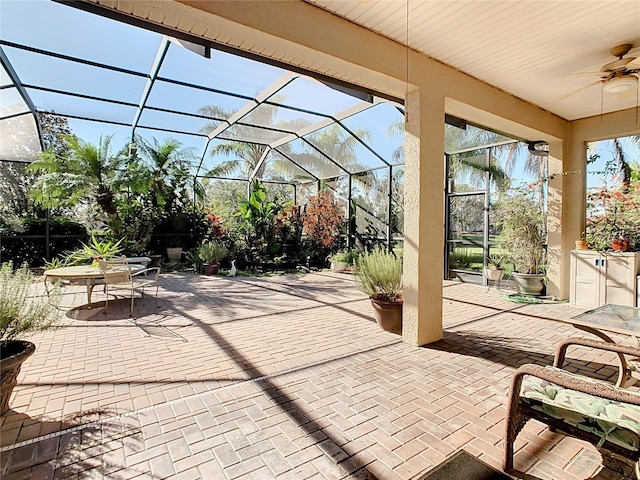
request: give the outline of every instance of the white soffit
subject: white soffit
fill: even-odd
[[[629,42],[634,46],[627,56],[640,57],[640,0],[340,0],[304,0],[310,3],[404,44],[407,40],[407,10],[409,45],[416,50],[496,87],[570,120],[605,113],[638,106],[638,90],[629,92],[625,95],[603,94],[601,83],[564,99],[566,95],[599,80],[597,75],[579,75],[580,72],[597,72],[603,65],[617,59],[610,54],[611,47]]]
[[[640,0],[301,0],[403,44],[407,44],[407,24],[409,44],[412,48],[515,96],[525,100],[569,120],[588,117],[638,106],[638,90],[619,95],[603,91],[601,83],[584,88],[599,81],[600,76],[581,74],[585,72],[598,72],[603,65],[616,59],[610,52],[612,47],[626,43],[634,44],[627,57],[640,57]],[[186,18],[177,3],[145,0],[84,0],[198,35],[281,61],[330,75],[329,71],[305,58],[303,48],[294,57],[289,53],[268,50],[256,44],[256,39],[225,38],[197,24],[193,18]],[[373,88],[364,78],[341,78]]]

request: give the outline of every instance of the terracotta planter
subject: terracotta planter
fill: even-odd
[[[35,345],[31,342],[15,340],[3,341],[0,344],[2,355],[0,358],[0,415],[3,415],[10,409],[9,402],[12,392],[17,383],[17,378],[23,362],[35,352]]]
[[[587,250],[589,246],[587,242],[583,240],[576,240],[575,243],[575,249],[578,250]]]
[[[630,246],[630,242],[628,238],[618,238],[612,241],[612,249],[615,251],[626,251],[628,250]]]
[[[526,274],[514,272],[512,275],[515,285],[517,293],[522,295],[539,296],[543,296],[545,289],[545,274]]]
[[[215,263],[216,264],[204,264],[203,266],[203,270],[205,275],[215,275],[217,272],[219,268],[219,264]]]
[[[402,333],[402,314],[403,302],[389,302],[371,299],[371,301],[374,311],[374,317],[378,325],[382,330],[397,333]]]

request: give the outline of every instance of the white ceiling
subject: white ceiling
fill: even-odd
[[[603,65],[617,59],[610,54],[611,47],[626,43],[634,44],[627,57],[640,57],[640,0],[304,0],[310,3],[401,43],[407,44],[407,10],[409,45],[416,50],[468,74],[569,120],[587,117],[638,106],[639,89],[620,95],[603,91],[601,82],[589,88],[582,88],[601,79],[598,75],[581,75],[580,72],[598,72]],[[562,97],[583,89],[567,98]]]

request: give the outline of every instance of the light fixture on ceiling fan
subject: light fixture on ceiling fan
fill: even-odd
[[[636,89],[638,84],[638,79],[635,75],[627,74],[622,74],[624,75],[614,77],[603,83],[603,88],[605,92],[609,93],[618,94],[622,94],[628,91]]]

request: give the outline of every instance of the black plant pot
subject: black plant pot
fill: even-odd
[[[3,415],[10,409],[9,402],[12,392],[17,383],[17,378],[23,362],[35,352],[35,345],[31,342],[16,340],[0,341],[0,415]]]

